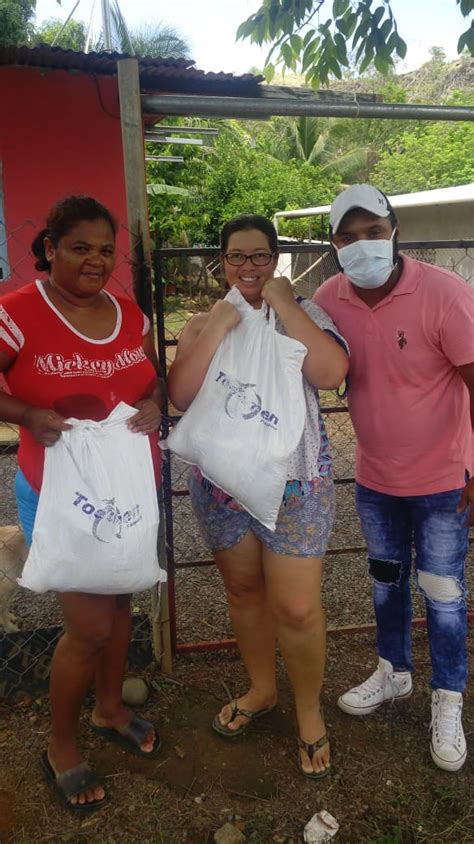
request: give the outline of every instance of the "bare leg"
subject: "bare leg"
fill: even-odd
[[[254,711],[272,706],[276,702],[275,659],[275,636],[273,620],[267,604],[261,558],[262,545],[250,530],[243,539],[229,550],[216,552],[214,558],[223,578],[227,594],[230,616],[242,658],[250,678],[250,689],[246,694],[238,699],[238,707]],[[225,705],[219,715],[222,725],[227,725],[231,716],[230,705]],[[237,716],[229,725],[229,729],[236,729],[249,721],[243,716]]]
[[[122,712],[127,713],[122,703],[122,686],[126,665],[131,632],[130,596],[116,596],[110,639],[104,648],[98,661],[95,679],[96,701],[95,712],[100,713],[103,718],[116,719]],[[125,714],[122,718],[122,722],[127,723],[129,717]]]
[[[100,655],[97,665],[96,676],[96,705],[92,715],[93,722],[99,726],[104,726],[119,729],[126,726],[130,722],[132,714],[122,701],[122,686],[126,665],[131,632],[130,596],[123,595],[114,597],[114,608],[110,638]],[[154,730],[151,730],[140,747],[145,753],[153,750],[155,735]]]
[[[83,593],[62,593],[57,596],[64,614],[65,632],[59,641],[53,656],[50,681],[51,723],[52,729],[48,752],[50,762],[56,773],[61,773],[79,764],[82,759],[77,744],[77,735],[80,710],[84,696],[92,681],[100,652],[108,638],[111,630],[114,597],[91,595]],[[71,799],[74,804],[103,799],[105,792],[100,786]]]
[[[294,692],[296,713],[300,737],[310,745],[320,739],[325,733],[325,725],[320,709],[320,696],[324,673],[326,636],[325,614],[321,601],[322,560],[313,557],[309,558],[288,557],[274,553],[264,546],[263,558],[268,600],[276,621],[277,637]],[[305,751],[300,750],[303,767],[307,772],[324,770],[329,764],[329,747],[327,743],[315,753],[311,763]]]

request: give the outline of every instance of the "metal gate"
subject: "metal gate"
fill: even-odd
[[[166,558],[168,569],[168,605],[162,600],[160,613],[155,594],[144,593],[133,600],[134,634],[130,658],[137,667],[148,664],[153,659],[152,647],[164,670],[171,669],[171,654],[201,649],[209,650],[234,645],[226,601],[220,577],[200,536],[190,505],[186,481],[187,467],[165,454],[164,468],[162,532],[160,536],[160,560]],[[10,565],[17,534],[13,481],[16,465],[17,429],[4,424],[0,444],[0,466],[2,470],[2,501],[0,532],[0,696],[22,689],[38,691],[46,687],[51,655],[61,630],[61,621],[52,596],[19,593],[10,606],[5,599],[17,573]],[[373,615],[363,542],[353,501],[353,431],[345,403],[333,393],[322,393],[322,407],[332,446],[339,516],[328,553],[325,601],[330,631],[356,631],[372,626]],[[160,360],[164,372],[174,353],[179,331],[194,310],[205,310],[224,290],[217,250],[213,249],[163,250],[155,254],[155,311]],[[335,267],[324,244],[282,246],[281,272],[291,274],[298,294],[309,297],[321,280],[334,273]],[[474,283],[474,242],[406,243],[404,251],[415,257],[456,271],[470,283]],[[163,437],[180,416],[169,406],[164,417]],[[18,613],[21,629],[18,633],[5,615],[9,608]],[[470,594],[474,593],[474,566],[467,567],[467,583]],[[415,612],[423,624],[424,605],[415,597]],[[167,608],[169,612],[171,647],[168,640]]]
[[[214,650],[235,645],[229,625],[224,592],[209,552],[201,539],[190,505],[186,481],[188,467],[165,452],[163,486],[171,643],[173,654],[197,650]],[[365,557],[365,549],[353,503],[354,468],[353,463],[354,433],[345,402],[334,393],[321,393],[321,406],[332,447],[335,484],[340,515],[327,556],[337,581],[343,583],[350,563],[351,575],[355,569],[362,580],[360,602],[356,601],[358,588],[354,589],[346,617],[343,607],[338,606],[338,622],[331,625],[331,601],[337,604],[341,590],[329,588],[326,599],[329,621],[329,632],[360,630],[373,627],[373,615]],[[159,249],[154,256],[155,282],[155,307],[160,364],[164,373],[173,359],[180,330],[193,313],[204,310],[223,293],[224,287],[217,248]],[[321,282],[338,271],[326,243],[280,245],[279,271],[290,276],[297,294],[309,298]],[[403,251],[413,257],[454,271],[474,285],[474,241],[437,241],[400,244]],[[167,406],[163,426],[163,438],[181,416],[172,406]],[[416,624],[424,624],[424,605],[415,597]]]

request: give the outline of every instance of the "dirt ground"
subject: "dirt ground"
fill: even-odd
[[[144,842],[152,844],[204,844],[214,841],[214,832],[227,821],[234,823],[253,844],[301,842],[304,826],[315,812],[325,808],[339,821],[340,829],[334,840],[339,844],[424,844],[440,842],[472,844],[474,837],[474,767],[472,753],[462,771],[452,775],[435,768],[429,755],[429,660],[426,633],[422,629],[414,632],[415,690],[411,699],[382,709],[363,720],[343,714],[335,705],[338,695],[374,668],[374,633],[330,636],[324,698],[325,716],[332,743],[332,775],[321,784],[305,780],[297,770],[293,705],[284,669],[279,668],[280,702],[275,712],[255,723],[243,736],[228,741],[213,733],[209,722],[226,697],[225,686],[233,696],[245,688],[245,674],[235,652],[179,657],[173,678],[148,675],[154,686],[142,712],[161,728],[163,748],[154,761],[137,758],[91,734],[88,725],[90,706],[85,706],[80,737],[84,753],[107,788],[111,798],[110,806],[81,822],[65,811],[44,783],[37,762],[47,738],[48,722],[47,700],[23,698],[0,707],[0,844],[40,842]],[[464,726],[472,748],[474,732],[473,689],[472,679],[466,699]]]

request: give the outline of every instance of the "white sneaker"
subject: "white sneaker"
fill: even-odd
[[[430,748],[432,759],[439,768],[449,771],[455,771],[460,769],[466,760],[467,752],[466,741],[461,721],[463,701],[462,694],[457,692],[441,689],[437,689],[432,692],[431,706],[432,716],[430,728],[432,731]]]
[[[378,668],[367,680],[360,685],[351,689],[339,698],[338,705],[344,712],[354,715],[367,715],[378,709],[382,704],[400,699],[408,698],[412,692],[412,680],[410,672],[394,672],[392,664],[379,656]]]

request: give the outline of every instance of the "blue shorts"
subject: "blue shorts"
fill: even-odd
[[[22,471],[18,468],[16,473],[15,482],[15,491],[19,521],[23,532],[26,544],[30,547],[32,543],[32,537],[34,525],[39,499],[39,495],[31,486],[25,477]]]
[[[192,469],[188,480],[191,503],[205,541],[212,551],[227,550],[237,544],[250,529],[262,543],[273,552],[281,555],[299,557],[322,557],[326,552],[335,515],[335,496],[332,478],[327,476],[308,482],[288,481],[274,532],[266,528],[233,500]]]

